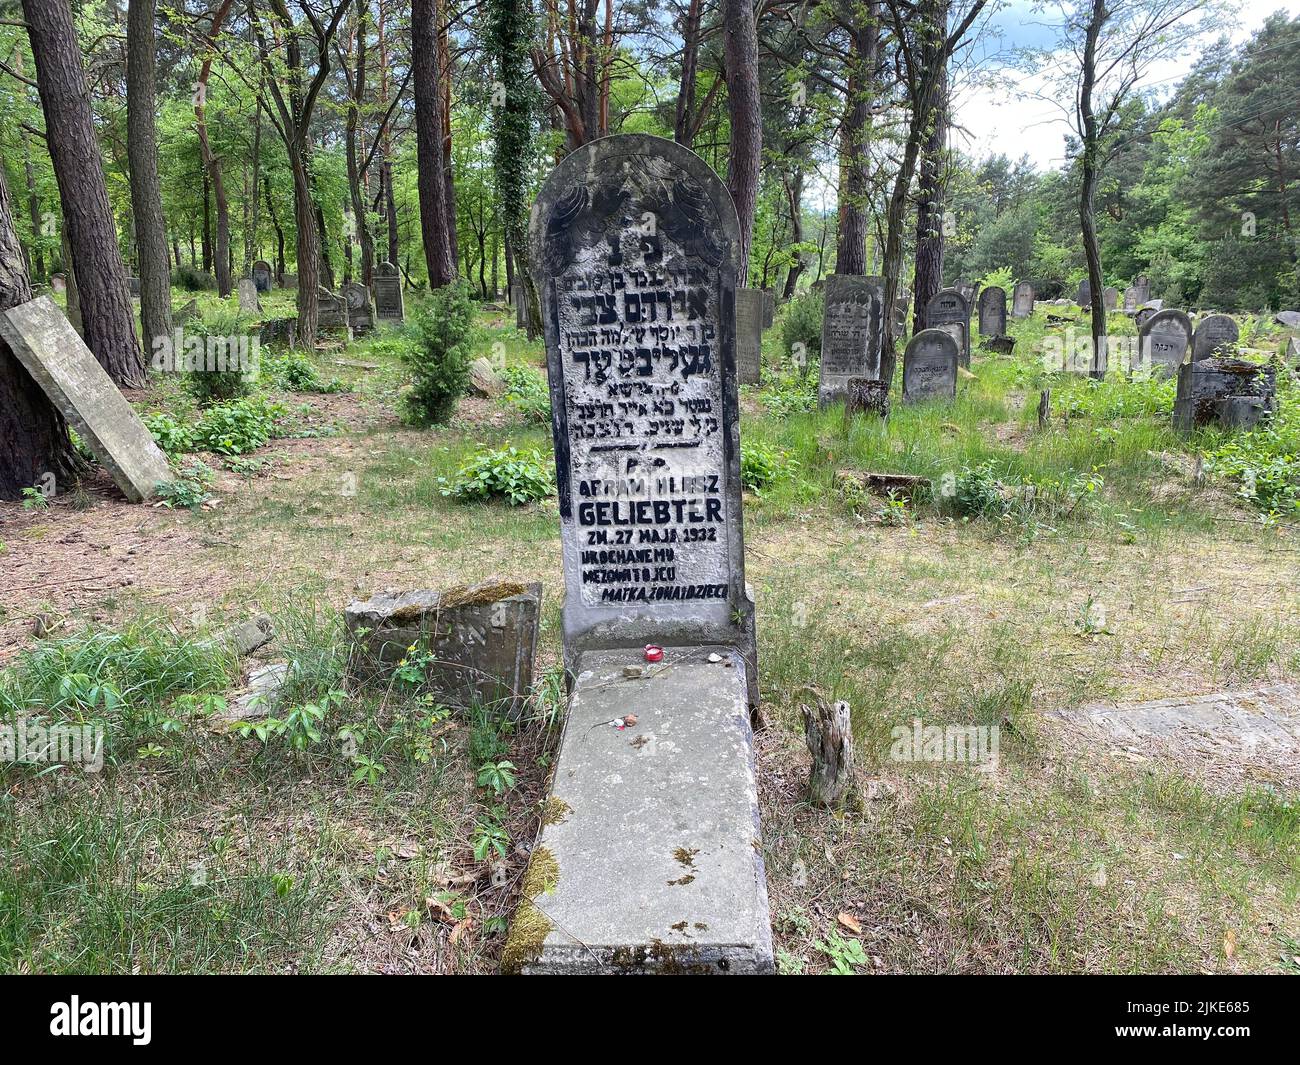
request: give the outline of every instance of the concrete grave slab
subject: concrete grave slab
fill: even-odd
[[[0,312],[0,334],[16,357],[90,449],[131,502],[141,502],[154,496],[158,484],[173,479],[168,462],[137,414],[48,295]]]
[[[665,649],[664,663],[652,666],[630,651],[591,652],[582,655],[541,835],[533,850],[519,908],[503,954],[503,969],[528,974],[599,973],[679,973],[762,974],[774,971],[764,867],[759,843],[757,793],[743,663],[733,649],[701,647]],[[621,729],[610,723],[634,712],[637,722]]]

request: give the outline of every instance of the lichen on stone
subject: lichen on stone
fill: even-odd
[[[518,974],[526,966],[540,957],[546,937],[553,928],[552,923],[533,901],[538,897],[554,891],[559,882],[559,866],[553,854],[546,846],[538,846],[533,851],[521,885],[521,896],[501,955],[501,969],[506,974]]]
[[[556,796],[552,795],[542,802],[542,825],[549,826],[562,824],[571,815],[572,810],[568,803]]]

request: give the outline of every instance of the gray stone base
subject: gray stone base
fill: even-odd
[[[765,875],[759,844],[758,807],[744,663],[734,648],[666,648],[663,663],[647,664],[641,652],[630,650],[588,652],[581,657],[542,833],[534,849],[502,961],[505,971],[531,974],[656,973],[760,974],[774,971]],[[629,715],[638,720],[622,730],[609,723]]]

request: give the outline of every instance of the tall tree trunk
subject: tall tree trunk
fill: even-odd
[[[252,168],[251,177],[246,195],[246,208],[249,221],[245,236],[245,268],[251,271],[252,262],[260,257],[260,221],[261,155],[262,113],[260,99],[255,108],[255,115]]]
[[[369,0],[357,0],[356,64],[345,130],[346,156],[355,233],[360,250],[360,277],[363,285],[372,285],[374,270],[374,243],[369,228],[358,157],[358,131],[361,107],[364,103],[367,71],[367,41],[369,22]]]
[[[213,15],[211,24],[206,33],[209,50],[201,65],[194,92],[194,111],[202,161],[209,175],[216,213],[216,243],[214,251],[214,262],[219,294],[223,297],[229,296],[233,290],[230,263],[231,259],[229,210],[220,158],[211,149],[206,120],[206,94],[215,51],[215,41],[232,6],[234,0],[222,0]]]
[[[845,22],[850,41],[848,62],[845,110],[841,125],[839,210],[835,273],[853,275],[867,274],[866,242],[869,228],[869,155],[870,125],[874,78],[879,56],[879,23],[875,5],[852,2]]]
[[[76,459],[64,420],[4,342],[0,339],[0,499],[19,499],[23,489],[53,484],[54,491],[75,472]],[[32,293],[13,219],[12,206],[3,168],[0,166],[0,312],[32,300]]]
[[[431,288],[439,288],[451,282],[457,273],[448,227],[448,184],[445,172],[443,102],[437,30],[437,8],[435,0],[412,0],[410,29],[417,133],[418,182],[422,238]]]
[[[42,221],[39,196],[36,185],[31,152],[30,136],[25,127],[20,127],[19,131],[22,149],[29,218],[32,230],[33,246],[32,264],[34,268],[34,275],[39,281],[46,277],[45,263],[43,250],[39,242],[42,236],[47,236]],[[20,75],[25,75],[22,49],[15,47],[14,54],[15,68]]]
[[[276,237],[277,245],[275,266],[277,281],[283,286],[286,268],[284,231],[279,221],[271,195],[270,176],[266,175],[263,179],[263,184],[267,209]]]
[[[141,287],[141,325],[144,344],[150,351],[158,338],[170,337],[172,330],[169,265],[165,222],[163,215],[158,171],[156,117],[155,30],[156,0],[134,0],[127,12],[127,148],[130,165],[130,182]]]
[[[449,24],[446,6],[447,0],[437,0],[436,11],[438,26],[438,58],[441,81],[443,127],[442,132],[443,171],[446,188],[444,204],[447,217],[446,227],[454,265],[458,240],[452,146],[451,116],[452,112],[451,93],[452,64],[449,41]]]
[[[202,177],[203,201],[203,222],[201,234],[202,264],[203,271],[209,274],[213,272],[212,230],[211,221],[211,196],[210,179],[208,171],[204,167]]]
[[[787,176],[784,182],[791,227],[791,243],[797,245],[803,243],[804,237],[802,214],[802,193],[804,181],[804,172],[801,166]],[[799,253],[788,269],[783,290],[783,298],[790,299],[795,293],[799,277],[805,268],[803,253]]]
[[[676,105],[674,139],[685,147],[691,147],[694,135],[694,117],[700,36],[701,0],[689,0],[688,10],[682,26],[682,39],[683,45],[681,77]]]
[[[1097,234],[1094,203],[1100,150],[1100,139],[1092,98],[1095,81],[1097,44],[1103,27],[1109,16],[1104,0],[1093,0],[1090,19],[1086,30],[1078,106],[1082,137],[1079,213],[1085,256],[1087,262],[1091,296],[1091,329],[1093,346],[1090,376],[1098,379],[1105,376],[1107,364],[1106,319],[1103,273]]]
[[[68,0],[22,0],[35,66],[47,133],[47,143],[60,192],[64,221],[74,261],[67,264],[77,275],[84,340],[109,375],[121,387],[140,387],[146,382],[145,368],[134,327],[126,272],[117,236],[77,38]]]
[[[938,96],[919,165],[919,201],[917,211],[916,246],[913,285],[913,334],[925,328],[924,314],[929,301],[941,289],[945,244],[944,221],[947,156],[946,151],[948,102],[947,97],[948,84],[945,70],[937,90]],[[927,51],[927,62],[934,63],[938,47],[932,45]],[[942,12],[943,26],[948,22],[945,3]]]
[[[738,286],[743,286],[747,280],[760,170],[762,138],[758,66],[758,47],[754,12],[750,0],[722,0],[722,12],[731,138],[728,172],[728,186],[735,204],[740,225],[740,254]]]

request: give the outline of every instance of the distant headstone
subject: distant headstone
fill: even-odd
[[[1139,306],[1138,291],[1135,286],[1131,285],[1125,289],[1123,296],[1123,309],[1125,313],[1131,314],[1136,312]]]
[[[553,416],[566,595],[562,622],[567,663],[586,650],[615,646],[717,643],[740,648],[747,662],[754,662],[753,609],[744,584],[735,322],[738,221],[726,187],[699,157],[672,142],[639,134],[600,138],[569,154],[547,180],[535,203],[531,225],[532,256],[544,317],[552,394],[563,397]],[[653,235],[646,234],[646,216],[654,221]],[[750,690],[758,697],[750,666]]]
[[[317,291],[318,319],[318,326],[323,329],[337,329],[346,327],[348,323],[347,305],[341,297],[334,294],[323,286],[318,286]]]
[[[903,364],[903,401],[907,403],[936,398],[953,399],[956,394],[960,349],[952,333],[939,329],[925,329],[913,336],[905,349]]]
[[[1103,292],[1103,298],[1104,306],[1107,311],[1112,311],[1118,309],[1120,295],[1119,290],[1114,287],[1106,287]]]
[[[1032,316],[1034,308],[1035,292],[1032,284],[1026,280],[1017,284],[1014,289],[1012,314],[1015,318],[1022,319]]]
[[[978,328],[981,336],[994,337],[1005,335],[1007,322],[1006,292],[1000,286],[989,286],[980,293],[978,308]]]
[[[0,335],[25,369],[78,434],[130,501],[138,503],[154,496],[158,484],[172,480],[169,464],[134,410],[51,299],[43,296],[0,313]]]
[[[263,322],[259,332],[259,341],[261,345],[282,345],[290,348],[296,346],[296,333],[298,321],[296,317],[272,319]]]
[[[1184,364],[1179,369],[1173,419],[1174,429],[1188,431],[1214,423],[1233,429],[1249,429],[1276,409],[1276,371],[1273,365],[1262,365],[1237,358],[1212,356]]]
[[[378,264],[373,281],[374,296],[377,320],[381,322],[404,322],[404,304],[399,271],[392,263],[385,261]]]
[[[281,284],[283,289],[288,290],[296,290],[298,286],[298,275],[287,273],[283,275]]]
[[[1134,279],[1133,286],[1136,291],[1137,304],[1139,307],[1151,301],[1150,281],[1147,275],[1143,274]]]
[[[951,334],[959,345],[961,365],[968,368],[971,360],[970,339],[970,305],[956,288],[942,289],[933,296],[926,307],[925,324],[927,329],[940,329]]]
[[[521,284],[512,287],[512,305],[515,309],[516,321],[516,328],[523,330],[527,328],[527,305],[525,287]]]
[[[1211,314],[1200,321],[1195,328],[1192,340],[1192,361],[1195,362],[1213,355],[1231,355],[1235,353],[1235,347],[1239,338],[1239,328],[1234,319],[1227,314]]]
[[[378,595],[368,601],[351,603],[345,610],[345,624],[355,647],[349,671],[364,681],[389,679],[415,644],[427,649],[430,657],[425,680],[445,704],[466,709],[486,705],[504,706],[512,716],[518,716],[531,692],[539,637],[542,585],[497,579],[476,585],[445,590]]]
[[[958,280],[953,287],[960,292],[968,307],[975,307],[975,300],[978,290],[978,285],[974,283],[962,280]]]
[[[834,274],[826,277],[818,393],[819,403],[825,404],[844,397],[849,377],[878,378],[880,373],[881,346],[883,341],[883,309],[884,287],[883,278]]]
[[[736,291],[736,358],[740,384],[758,384],[760,378],[762,322],[763,318],[764,296],[762,290],[743,288]]]
[[[1290,329],[1300,329],[1300,311],[1290,310],[1279,311],[1275,316],[1276,323],[1284,326]]]
[[[199,309],[197,298],[192,298],[175,313],[175,318],[182,324],[198,320],[201,316]]]
[[[1090,308],[1092,299],[1090,281],[1086,278],[1080,281],[1076,295],[1075,303],[1082,308]]]
[[[50,283],[52,291],[61,294],[65,294],[67,290],[67,282],[66,275],[59,273],[55,273],[50,276]]]
[[[251,279],[240,279],[237,285],[237,290],[239,310],[243,314],[255,315],[260,313],[261,309],[255,284]]]
[[[273,271],[270,263],[263,260],[257,260],[252,264],[251,277],[258,293],[268,292],[272,291]]]
[[[358,282],[345,282],[340,291],[346,304],[349,324],[354,334],[360,336],[373,330],[375,323],[375,314],[370,291],[365,285]]]
[[[906,331],[908,318],[911,306],[911,293],[903,289],[895,299],[894,314],[894,336],[901,337]]]
[[[1156,312],[1142,324],[1139,330],[1139,348],[1141,364],[1155,372],[1163,371],[1172,375],[1184,361],[1192,340],[1192,327],[1190,319],[1185,312],[1175,309],[1163,309]]]
[[[770,289],[763,289],[763,304],[762,329],[769,329],[773,327],[776,303],[776,298],[774,290]]]
[[[129,292],[132,297],[139,297],[141,294],[141,278],[132,276],[128,278]]]

